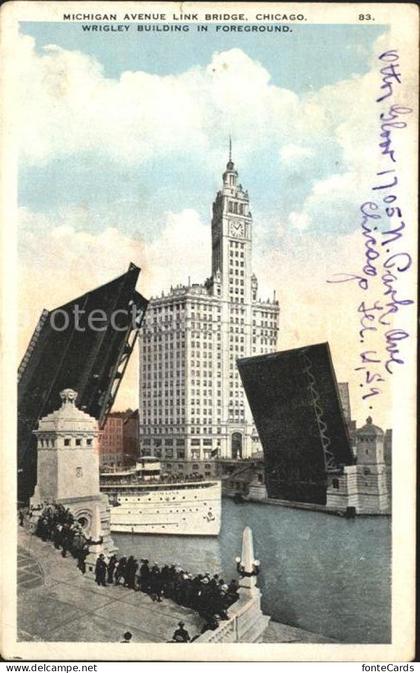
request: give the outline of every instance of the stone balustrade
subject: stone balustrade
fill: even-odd
[[[221,621],[217,629],[205,631],[195,642],[202,642],[215,643],[222,642],[226,643],[243,642],[261,642],[263,634],[268,625],[270,618],[262,613],[260,605],[260,596],[253,596],[241,594],[239,599],[229,610],[229,619]]]
[[[256,584],[256,579],[258,572],[259,562],[254,559],[253,541],[251,528],[246,527],[243,533],[241,557],[237,559],[238,571],[241,575],[238,601],[231,606],[228,611],[229,619],[221,621],[217,629],[205,631],[195,642],[206,642],[211,643],[222,642],[226,643],[241,642],[260,642],[271,618],[263,614],[261,607],[261,593]]]

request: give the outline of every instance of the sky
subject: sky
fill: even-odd
[[[85,33],[75,23],[21,23],[16,96],[20,145],[18,190],[20,218],[20,331],[22,355],[42,307],[50,309],[126,271],[131,260],[143,269],[138,288],[145,296],[154,296],[188,278],[201,283],[210,273],[210,210],[227,160],[229,133],[233,142],[233,157],[243,185],[248,189],[253,217],[253,263],[263,299],[276,293],[280,303],[279,350],[328,340],[338,379],[351,382],[351,403],[359,425],[371,411],[361,397],[354,369],[359,349],[357,334],[357,291],[353,284],[339,287],[326,282],[333,274],[360,266],[361,252],[359,205],[366,199],[375,167],[375,119],[372,109],[377,83],[377,56],[389,43],[387,26],[295,26],[290,34],[209,34]],[[121,387],[115,408],[138,405],[136,365],[133,361]],[[385,392],[374,410],[378,424],[387,425],[390,396]]]

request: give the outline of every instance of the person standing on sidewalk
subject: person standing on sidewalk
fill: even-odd
[[[96,562],[95,569],[95,580],[98,586],[107,586],[106,581],[106,574],[107,566],[105,560],[104,554],[102,552],[98,558]]]

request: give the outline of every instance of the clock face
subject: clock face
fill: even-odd
[[[245,233],[245,227],[243,222],[239,221],[231,221],[230,224],[230,232],[231,236],[238,237],[243,237]]]

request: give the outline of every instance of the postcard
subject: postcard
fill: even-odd
[[[418,80],[418,11],[411,3],[59,2],[13,0],[1,6],[2,408],[2,654],[7,660],[64,661],[410,661],[414,651],[414,560],[415,516]]]

